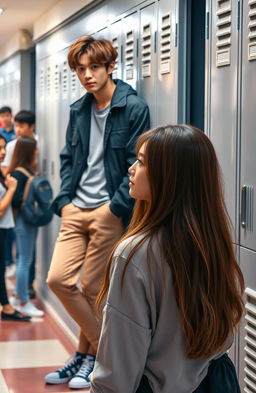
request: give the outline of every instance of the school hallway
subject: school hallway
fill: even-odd
[[[44,377],[47,373],[51,372],[63,366],[66,361],[75,351],[75,347],[67,338],[60,328],[46,311],[44,318],[32,318],[31,322],[24,322],[0,321],[0,393],[59,393],[72,392],[76,391],[82,393],[88,392],[90,390],[82,389],[74,390],[68,388],[67,384],[53,385],[45,384]],[[13,289],[13,280],[7,279],[8,291],[10,296]],[[42,304],[36,301],[35,304],[43,308]]]

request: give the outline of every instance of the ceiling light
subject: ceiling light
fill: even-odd
[[[0,15],[4,12],[4,8],[0,8]]]

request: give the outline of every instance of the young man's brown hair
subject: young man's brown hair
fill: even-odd
[[[77,40],[76,42],[71,45],[68,55],[68,63],[71,69],[71,70],[75,70],[80,65],[79,60],[80,56],[84,54],[88,54],[91,60],[91,63],[100,64],[104,64],[107,70],[110,63],[116,60],[118,54],[116,49],[112,45],[111,41],[104,39],[96,39],[91,36],[87,36]]]

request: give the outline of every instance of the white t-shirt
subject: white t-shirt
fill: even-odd
[[[13,228],[15,226],[14,223],[13,214],[11,205],[9,205],[6,211],[2,217],[0,217],[0,228],[5,228],[5,229],[9,228]],[[0,182],[0,200],[3,199],[4,196],[6,192],[6,190],[2,184]],[[9,143],[11,143],[10,141]]]
[[[8,167],[10,165],[14,150],[17,140],[17,139],[14,140],[9,142],[6,146],[6,155],[4,160],[1,164],[1,166]]]
[[[9,167],[11,162],[12,158],[16,143],[18,139],[16,139],[10,142],[6,145],[6,155],[4,160],[1,164],[1,166],[5,167]],[[38,145],[38,136],[36,135],[34,135],[34,136],[36,140]]]

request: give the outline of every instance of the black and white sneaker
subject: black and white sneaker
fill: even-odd
[[[90,387],[90,381],[89,376],[93,370],[95,361],[95,356],[91,355],[86,355],[86,358],[84,359],[82,364],[79,370],[76,374],[69,382],[68,386],[73,389],[77,389]]]
[[[80,369],[84,359],[86,358],[86,355],[79,352],[76,352],[76,353],[68,362],[64,367],[54,372],[50,373],[45,376],[45,382],[49,384],[60,384],[68,382],[79,370]]]

